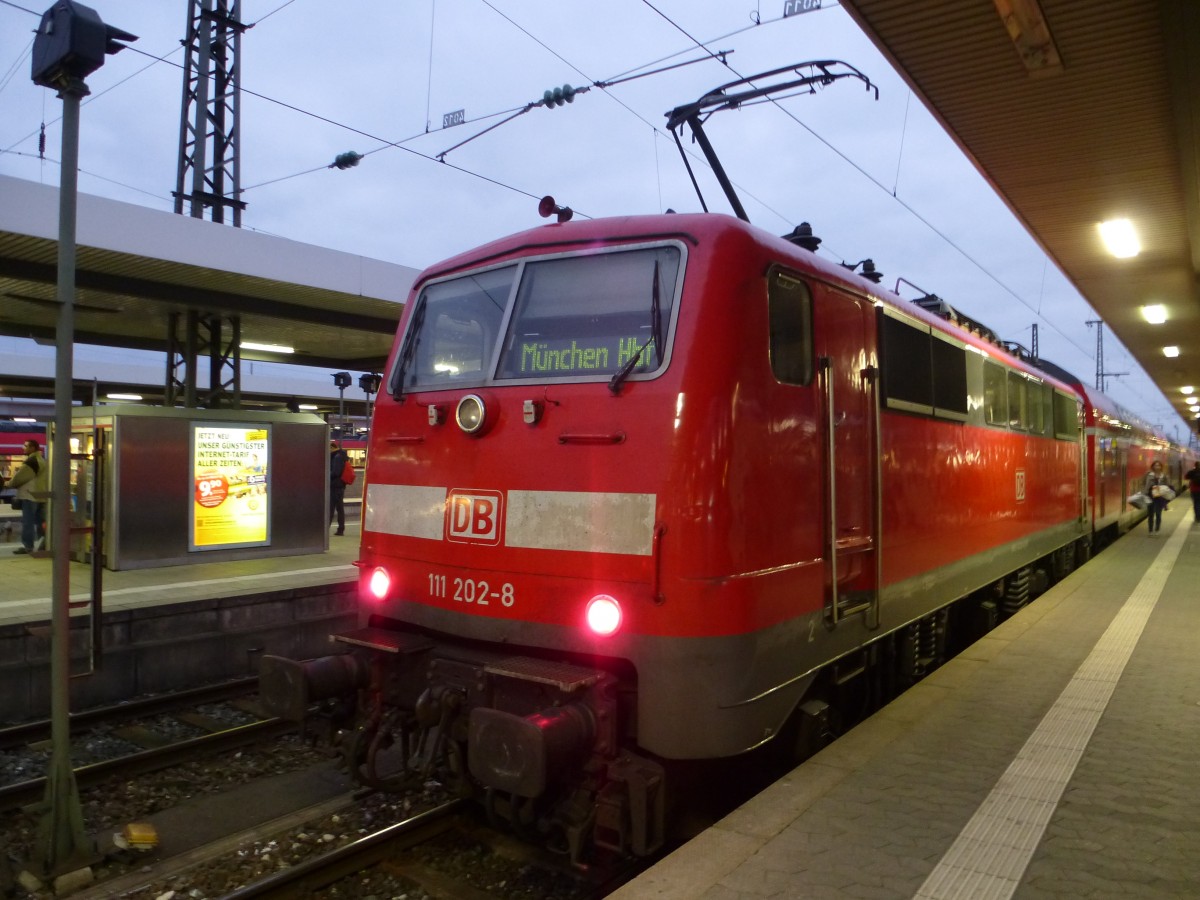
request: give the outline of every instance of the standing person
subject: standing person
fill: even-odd
[[[1150,500],[1148,516],[1148,533],[1153,534],[1161,530],[1161,521],[1162,513],[1167,504],[1167,499],[1162,490],[1170,486],[1161,461],[1154,461],[1150,470],[1144,477],[1143,484],[1143,491]]]
[[[45,520],[45,507],[44,500],[48,490],[48,468],[38,442],[31,439],[24,443],[25,460],[9,482],[9,486],[17,488],[16,499],[20,501],[22,521],[21,547],[14,550],[14,554],[30,554],[43,537]]]
[[[339,536],[344,535],[345,517],[344,500],[346,485],[342,478],[343,471],[349,458],[347,453],[340,446],[338,440],[330,440],[329,480],[330,502],[330,523],[336,515],[337,529],[334,534]]]
[[[1193,527],[1200,525],[1200,461],[1196,461],[1189,471],[1185,473],[1184,478],[1189,482],[1189,490],[1193,505],[1193,514],[1194,516]]]

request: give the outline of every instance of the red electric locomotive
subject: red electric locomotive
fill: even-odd
[[[371,428],[360,563],[364,628],[335,636],[345,653],[303,664],[269,656],[263,664],[263,694],[281,711],[299,717],[324,698],[357,698],[328,704],[352,766],[365,783],[387,787],[435,776],[477,795],[523,831],[556,839],[578,859],[596,845],[638,855],[651,852],[662,842],[670,762],[732,756],[772,741],[802,746],[837,728],[836,712],[848,699],[879,698],[911,682],[1086,557],[1091,531],[1081,393],[1020,359],[932,297],[910,303],[816,254],[810,231],[779,238],[725,215],[665,215],[555,223],[489,244],[424,271],[412,290]]]

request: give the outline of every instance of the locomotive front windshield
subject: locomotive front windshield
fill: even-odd
[[[665,366],[679,285],[681,251],[676,245],[539,259],[458,277],[428,285],[419,296],[391,382],[393,395],[413,390],[472,386],[494,382],[562,380],[586,381],[653,373]]]

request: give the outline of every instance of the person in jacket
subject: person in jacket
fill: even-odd
[[[344,500],[346,485],[341,477],[349,455],[340,447],[339,441],[330,440],[330,449],[329,480],[330,502],[330,518],[331,524],[336,515],[337,528],[334,534],[340,536],[345,534],[345,517]]]
[[[1149,472],[1143,478],[1143,493],[1150,498],[1150,504],[1148,508],[1148,529],[1150,534],[1160,533],[1162,513],[1168,502],[1166,496],[1162,493],[1163,489],[1169,488],[1169,482],[1161,461],[1154,461]]]
[[[1193,528],[1200,524],[1200,461],[1195,462],[1190,470],[1184,474],[1184,478],[1188,482],[1190,495],[1193,505]]]
[[[22,520],[21,547],[14,550],[14,554],[30,554],[44,537],[45,517],[45,502],[48,490],[49,474],[47,463],[37,440],[28,440],[23,447],[27,457],[9,482],[9,487],[17,488],[15,498],[20,504]]]

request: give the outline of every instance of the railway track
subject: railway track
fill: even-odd
[[[468,801],[456,799],[366,836],[354,842],[248,885],[225,896],[224,900],[246,900],[268,898],[284,899],[307,896],[342,879],[379,864],[401,850],[423,843],[453,827],[455,819],[468,805]]]
[[[181,711],[216,702],[242,699],[252,693],[256,685],[256,678],[177,693],[89,711],[72,717],[72,737],[76,738],[85,731],[123,722],[135,723],[112,733],[121,740],[143,749],[111,759],[79,766],[74,770],[77,786],[87,788],[114,777],[126,779],[178,765],[190,760],[270,740],[296,731],[296,724],[279,719],[266,717],[249,703],[238,703],[240,710],[260,717],[259,721],[231,726],[205,715]],[[0,812],[16,809],[38,801],[45,794],[46,778],[40,777],[0,786]],[[49,723],[42,721],[0,729],[0,749],[34,746],[49,739]],[[180,739],[166,736],[152,728],[136,724],[138,720],[165,714],[173,715],[182,725],[205,733]]]
[[[259,683],[256,676],[228,682],[134,700],[115,705],[72,713],[70,717],[70,731],[73,736],[101,725],[133,720],[176,711],[180,709],[245,697],[254,693]],[[0,728],[0,751],[48,740],[51,735],[51,721],[43,719]]]
[[[544,900],[594,900],[605,896],[646,866],[627,862],[586,870],[572,869],[564,858],[496,833],[478,823],[476,806],[467,799],[454,799],[338,848],[290,867],[224,895],[223,900],[281,900],[294,897],[389,896],[397,890],[451,900],[510,900],[514,897],[538,897]]]

